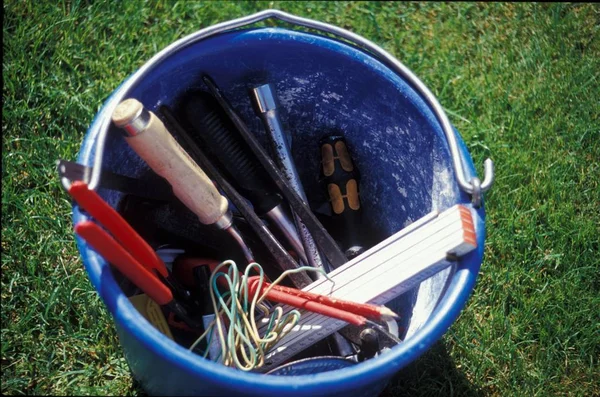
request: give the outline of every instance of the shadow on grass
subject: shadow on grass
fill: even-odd
[[[148,396],[147,392],[143,389],[139,381],[138,381],[132,376],[132,385],[129,391],[128,395],[137,396]]]
[[[439,341],[421,357],[399,372],[390,382],[381,395],[382,397],[413,396],[448,396],[452,395],[461,396],[481,396],[485,395],[484,391],[471,383],[456,365],[449,354],[443,341]]]

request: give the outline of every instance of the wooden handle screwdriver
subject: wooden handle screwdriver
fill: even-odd
[[[113,113],[112,118],[113,123],[127,132],[126,141],[139,156],[158,174],[164,178],[171,184],[174,193],[191,211],[195,213],[203,224],[214,225],[220,229],[227,231],[239,245],[248,261],[253,263],[253,255],[232,223],[232,215],[229,209],[227,199],[220,194],[206,174],[190,157],[172,136],[159,118],[152,112],[148,110],[136,99],[127,99],[119,104]]]

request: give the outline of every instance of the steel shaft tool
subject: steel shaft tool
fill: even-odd
[[[300,217],[311,233],[315,241],[333,267],[339,267],[348,261],[335,242],[306,204],[293,189],[285,179],[281,172],[267,154],[241,118],[235,111],[216,84],[208,75],[203,75],[203,81],[217,100],[232,122],[244,140],[248,145],[273,181],[277,186],[292,208]]]
[[[291,136],[285,133],[279,116],[278,105],[274,90],[271,84],[265,84],[252,89],[251,94],[255,107],[256,112],[263,122],[268,137],[270,141],[275,160],[286,178],[299,196],[306,202],[308,201],[301,181],[294,163],[291,151]],[[323,262],[315,242],[307,228],[298,215],[294,212],[294,220],[298,230],[307,258],[308,264],[317,268],[323,268]]]
[[[238,191],[251,202],[256,213],[267,218],[272,225],[276,226],[303,262],[308,263],[303,246],[293,223],[286,214],[283,208],[282,198],[267,174],[250,149],[238,134],[235,128],[214,97],[206,92],[188,93],[182,105],[183,114],[190,127],[190,133],[207,147],[219,165],[229,176]]]
[[[284,248],[268,229],[263,222],[252,209],[250,205],[224,177],[221,173],[209,160],[205,153],[187,133],[180,124],[169,108],[164,105],[160,107],[159,112],[171,130],[180,139],[190,152],[191,156],[205,169],[232,202],[265,245],[280,267],[284,270],[295,269],[298,265],[291,256]],[[290,274],[290,278],[296,287],[302,288],[312,282],[311,278],[305,273]]]

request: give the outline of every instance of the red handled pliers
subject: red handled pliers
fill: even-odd
[[[94,191],[89,189],[86,183],[81,181],[75,181],[69,187],[68,191],[77,203],[110,232],[112,236],[95,222],[89,221],[82,221],[75,226],[75,232],[80,236],[95,250],[118,269],[125,276],[159,305],[166,305],[192,328],[202,327],[200,323],[192,319],[185,308],[174,299],[173,293],[166,283],[185,299],[188,293],[171,277],[164,263],[150,246],[125,220],[120,214],[107,203]]]

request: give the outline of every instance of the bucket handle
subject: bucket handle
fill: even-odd
[[[296,25],[313,29],[340,37],[368,51],[377,57],[401,77],[409,82],[430,107],[440,124],[445,135],[450,151],[454,169],[458,184],[463,191],[471,195],[472,204],[477,208],[481,205],[483,193],[490,189],[494,181],[494,168],[492,160],[488,158],[484,162],[484,178],[482,182],[476,175],[469,181],[463,166],[455,134],[447,115],[435,97],[425,85],[412,71],[386,51],[371,41],[347,30],[325,23],[296,16],[276,9],[269,9],[244,17],[224,22],[202,29],[179,40],[166,47],[134,73],[111,98],[106,105],[98,127],[89,133],[97,136],[94,160],[94,165],[91,174],[87,171],[83,178],[88,184],[90,189],[96,189],[99,183],[106,137],[110,126],[110,115],[124,98],[125,93],[139,80],[151,70],[156,64],[170,55],[176,50],[193,43],[221,33],[249,25],[272,18]]]

